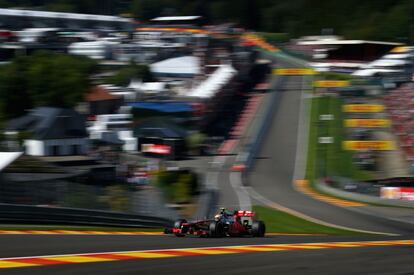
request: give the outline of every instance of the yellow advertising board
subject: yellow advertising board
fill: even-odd
[[[281,68],[277,69],[273,69],[273,74],[280,75],[312,75],[316,74],[315,70],[308,68]]]
[[[393,150],[395,149],[395,145],[393,141],[384,140],[370,141],[354,141],[350,140],[352,141],[343,141],[343,149],[346,150],[358,151],[363,150],[375,150],[382,151]]]
[[[382,128],[389,127],[391,124],[390,120],[386,119],[345,119],[344,122],[345,127],[357,127],[376,128]]]
[[[394,48],[389,52],[394,53],[406,53],[410,51],[411,51],[410,47],[404,46],[399,46]]]
[[[344,112],[355,113],[371,113],[380,112],[384,111],[385,108],[384,105],[378,104],[345,104],[347,105],[343,105],[343,110]]]
[[[314,82],[314,87],[319,88],[329,88],[342,87],[346,87],[350,85],[349,81],[341,80],[320,80]]]

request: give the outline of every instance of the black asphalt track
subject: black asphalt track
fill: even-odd
[[[177,248],[204,247],[264,244],[310,242],[329,241],[382,240],[401,239],[401,237],[369,236],[347,237],[337,236],[268,236],[264,238],[253,238],[249,237],[239,238],[208,238],[190,237],[178,238],[172,235],[150,236],[130,235],[132,236],[108,235],[0,235],[0,258],[49,255],[106,252],[146,250]]]
[[[255,169],[249,178],[250,184],[263,196],[278,203],[319,219],[338,224],[368,230],[381,231],[404,234],[405,236],[396,237],[382,236],[335,237],[331,236],[276,236],[261,238],[208,239],[198,238],[177,238],[173,236],[142,236],[42,235],[0,235],[0,257],[14,257],[85,253],[128,251],[174,248],[225,246],[237,245],[339,241],[412,239],[411,231],[409,227],[379,218],[375,218],[317,201],[295,191],[292,186],[293,173],[295,162],[297,126],[303,77],[291,77],[273,92],[280,92],[280,102],[267,137],[264,142]],[[254,274],[414,274],[413,246],[393,247],[369,247],[292,251],[188,257],[161,259],[133,260],[125,261],[7,269],[0,270],[0,274],[86,274],[112,274]],[[281,66],[294,66],[290,64],[282,64],[278,61]]]
[[[279,81],[273,92],[279,93],[278,107],[276,109],[273,120],[262,146],[253,170],[249,175],[248,182],[257,192],[267,199],[294,210],[325,222],[342,226],[363,230],[389,233],[404,234],[410,234],[414,233],[414,228],[412,225],[393,221],[383,218],[370,216],[341,207],[316,200],[295,190],[293,186],[297,141],[299,116],[302,97],[302,88],[309,89],[311,82],[311,78],[304,76],[284,76],[285,80]],[[274,58],[275,63],[280,67],[298,67],[291,62]]]
[[[97,274],[101,275],[128,274],[282,274],[413,274],[413,258],[414,246],[396,247],[377,247],[341,248],[314,250],[246,253],[230,255],[212,255],[163,259],[145,259],[109,262],[73,264],[53,266],[7,269],[0,270],[0,274],[51,274],[55,275],[72,274]],[[98,252],[124,250],[132,250],[180,247],[193,247],[269,243],[290,243],[355,240],[396,239],[388,237],[273,237],[258,239],[216,239],[178,238],[167,236],[38,236],[19,236],[15,239],[4,236],[0,239],[2,244],[1,256],[24,255],[59,254],[81,252]]]

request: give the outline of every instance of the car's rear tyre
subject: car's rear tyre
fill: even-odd
[[[184,237],[185,235],[184,228],[182,228],[182,224],[188,222],[184,219],[179,219],[174,222],[174,228],[178,229],[182,229],[182,233],[175,233],[175,236],[180,237]]]
[[[222,222],[218,222],[214,221],[210,223],[209,228],[209,236],[212,237],[223,237],[225,234],[224,230],[224,226]]]
[[[252,236],[255,237],[264,237],[265,235],[266,229],[265,225],[263,221],[254,221],[252,225]]]

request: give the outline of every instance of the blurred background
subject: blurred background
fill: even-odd
[[[0,0],[0,9],[0,203],[90,209],[170,218],[199,215],[206,189],[206,173],[215,156],[231,154],[235,141],[246,147],[252,145],[242,137],[250,121],[248,116],[254,114],[257,98],[269,91],[272,73],[271,62],[263,56],[263,51],[275,52],[279,50],[308,62],[312,70],[319,72],[314,81],[334,81],[312,85],[313,103],[310,125],[310,179],[321,179],[332,187],[377,197],[395,195],[391,188],[407,188],[406,200],[413,200],[414,123],[412,110],[413,80],[413,48],[409,46],[414,41],[414,1],[327,1],[305,0],[278,1],[268,0],[208,1],[154,0],[12,1]]]

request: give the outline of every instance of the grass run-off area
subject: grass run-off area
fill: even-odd
[[[161,232],[164,230],[160,228],[144,228],[124,227],[120,227],[88,226],[82,226],[60,225],[9,225],[5,224],[0,226],[0,230],[47,230],[63,230],[86,231],[91,231],[114,232],[137,232],[135,231],[144,232]]]
[[[309,132],[309,144],[308,151],[307,172],[306,177],[312,182],[316,179],[325,177],[336,176],[340,176],[362,181],[372,179],[373,175],[368,171],[359,169],[352,161],[352,152],[343,150],[342,143],[346,138],[345,128],[343,127],[342,98],[333,96],[326,96],[322,97],[315,97],[311,99],[311,112]],[[333,137],[333,143],[329,144],[320,144],[318,141],[319,137]],[[320,120],[320,115],[326,115],[328,114],[334,115],[332,120]]]
[[[364,234],[358,232],[345,230],[326,226],[311,222],[289,214],[284,212],[261,206],[254,206],[253,209],[256,213],[258,219],[264,221],[266,225],[266,232],[271,233],[299,234],[310,234],[333,235],[348,235],[359,235]]]

